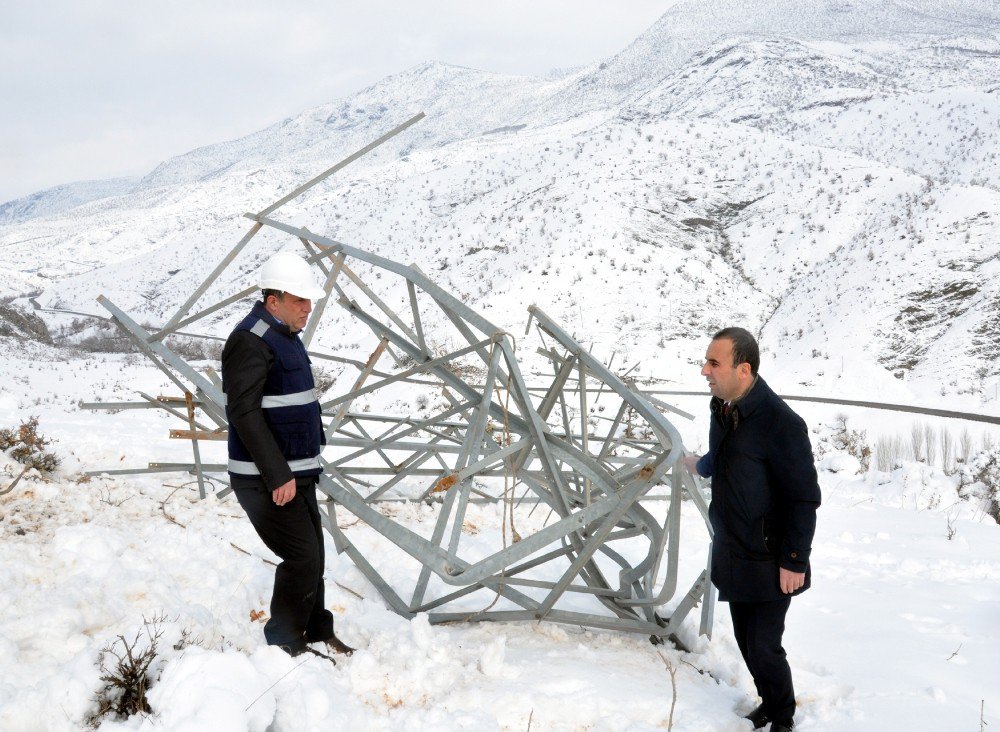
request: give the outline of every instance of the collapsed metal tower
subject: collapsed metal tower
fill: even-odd
[[[301,242],[309,263],[321,273],[327,296],[319,301],[301,338],[308,349],[331,302],[372,331],[377,343],[350,391],[321,403],[326,437],[319,487],[326,497],[324,522],[339,552],[345,552],[395,611],[407,617],[425,611],[431,622],[538,619],[648,634],[657,639],[674,636],[686,615],[702,601],[700,633],[710,635],[715,598],[705,568],[688,588],[680,588],[680,535],[685,498],[699,523],[708,526],[706,503],[698,484],[678,463],[684,451],[678,432],[660,410],[684,413],[643,394],[596,359],[539,308],[528,308],[552,375],[547,384],[529,387],[518,365],[514,338],[431,281],[416,265],[406,266],[271,217],[284,204],[423,118],[422,112],[250,218],[253,226],[163,326],[151,333],[105,297],[97,298],[143,353],[179,387],[184,397],[149,397],[138,403],[93,403],[91,408],[161,408],[184,420],[186,429],[171,430],[171,437],[191,440],[193,463],[154,463],[143,469],[97,471],[93,474],[180,471],[194,473],[204,498],[206,477],[225,483],[226,466],[202,461],[199,442],[226,439],[225,398],[217,374],[198,371],[164,344],[165,337],[257,292],[253,286],[191,314],[193,307],[259,231],[267,226]],[[425,394],[421,414],[376,414],[351,407],[360,398],[400,389]],[[365,553],[338,525],[337,510],[352,514],[390,541],[395,552]],[[390,501],[426,502],[438,508],[428,536],[393,519]],[[496,534],[470,531],[466,523],[471,504],[493,503],[503,510],[502,529]],[[377,275],[378,293],[360,275],[362,268]],[[448,350],[438,344],[463,343]]]

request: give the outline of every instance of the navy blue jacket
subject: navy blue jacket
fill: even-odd
[[[223,387],[227,398],[226,412],[230,425],[228,437],[230,475],[237,479],[262,479],[267,488],[273,490],[293,477],[315,476],[322,472],[318,456],[325,441],[309,358],[300,338],[274,317],[258,302],[230,336],[223,351],[222,362]]]
[[[795,595],[810,587],[811,577],[809,558],[821,496],[806,424],[759,376],[749,392],[732,404],[728,415],[724,415],[722,399],[711,399],[710,451],[698,461],[698,473],[712,479],[712,497],[709,514],[714,533],[712,553],[712,579],[724,602],[764,602],[783,598],[778,581],[778,566],[806,574],[805,583]]]

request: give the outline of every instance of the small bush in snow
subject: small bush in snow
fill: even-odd
[[[158,655],[158,643],[163,633],[161,617],[146,622],[131,641],[120,635],[101,650],[98,663],[102,673],[101,680],[105,684],[98,692],[96,699],[99,708],[89,717],[90,724],[96,729],[107,715],[113,714],[119,722],[135,714],[152,712],[146,697],[151,681],[149,674],[150,666]]]
[[[224,343],[220,341],[179,336],[171,336],[165,339],[165,344],[175,353],[188,361],[198,361],[203,360],[220,361]]]
[[[28,468],[34,468],[44,475],[52,472],[59,466],[59,458],[52,452],[44,450],[52,441],[38,433],[38,417],[30,417],[19,426],[16,430],[8,428],[0,429],[0,450],[9,451],[10,457]]]
[[[139,349],[130,336],[110,321],[98,321],[79,339],[68,339],[66,344],[71,344],[86,352],[97,353],[138,353]]]
[[[877,439],[875,448],[876,464],[876,469],[882,472],[890,472],[900,465],[902,460],[907,456],[906,446],[900,436],[896,435],[894,436],[882,436]]]
[[[1000,525],[1000,448],[993,447],[981,452],[960,470],[961,482],[959,493],[962,497],[973,497],[978,498],[982,501],[983,511]]]
[[[836,450],[848,453],[859,461],[863,470],[868,471],[870,464],[872,451],[867,442],[867,433],[862,430],[850,430],[847,425],[847,417],[843,413],[836,416],[834,431],[831,437],[831,443]]]
[[[337,379],[343,371],[343,369],[331,370],[325,369],[321,367],[314,367],[313,370],[316,392],[323,395],[326,392],[335,384]]]

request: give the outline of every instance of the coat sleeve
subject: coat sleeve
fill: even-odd
[[[696,469],[700,476],[707,478],[712,476],[713,471],[712,469],[713,465],[711,452],[710,451],[701,456],[697,463]]]
[[[714,413],[710,407],[709,448],[706,452],[698,461],[696,467],[697,472],[704,478],[708,478],[712,477],[714,470],[714,454],[718,446],[720,438],[720,424]]]
[[[293,475],[265,419],[261,405],[267,375],[274,361],[274,356],[267,344],[259,337],[247,331],[237,331],[230,336],[224,348],[221,361],[230,419],[230,428],[235,430],[252,457],[268,490],[273,490],[293,479]]]
[[[794,572],[806,572],[809,566],[809,559],[816,526],[816,512],[821,502],[821,495],[807,428],[803,420],[790,411],[783,416],[777,429],[773,432],[772,452],[776,465],[774,476],[784,520],[779,561],[781,567]]]

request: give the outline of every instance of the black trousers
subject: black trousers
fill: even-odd
[[[791,673],[782,644],[786,613],[790,605],[791,595],[772,602],[748,603],[730,602],[730,610],[737,643],[763,704],[771,719],[780,722],[792,720],[795,712],[795,699]]]
[[[316,497],[316,477],[296,478],[296,496],[284,506],[277,506],[261,481],[242,479],[232,481],[235,495],[264,544],[282,560],[276,569],[269,619],[263,628],[267,644],[288,646],[293,650],[303,647],[305,643],[326,640],[334,635],[332,614],[325,606],[324,570],[325,556],[322,525]]]

